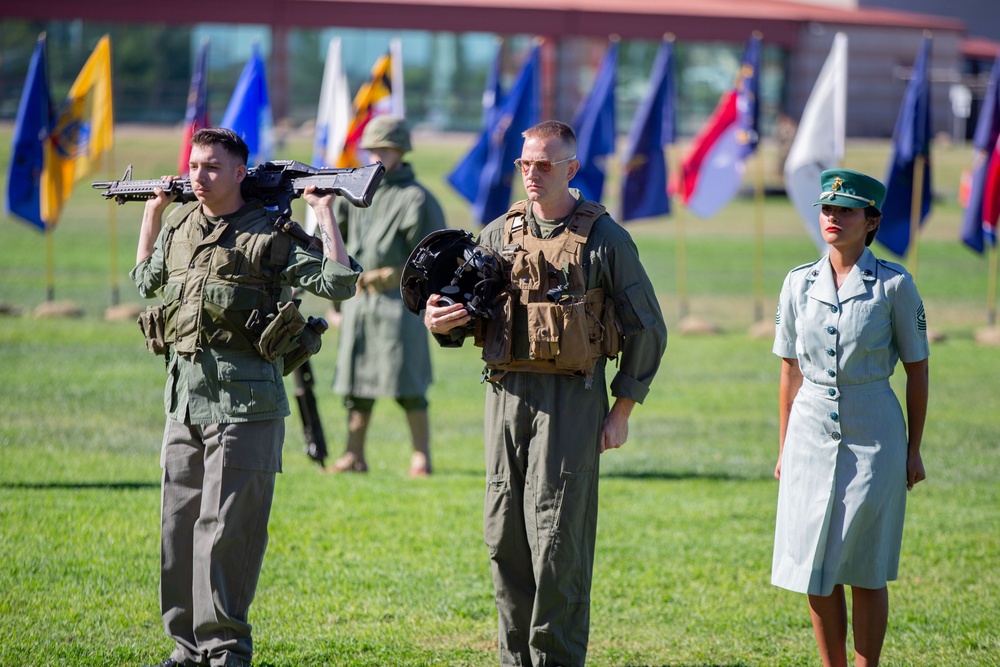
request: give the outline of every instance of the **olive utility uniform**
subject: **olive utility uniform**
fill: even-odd
[[[273,312],[276,288],[299,287],[328,299],[341,300],[352,296],[360,269],[354,262],[351,269],[292,242],[272,226],[271,215],[258,201],[248,202],[235,214],[214,218],[204,216],[197,202],[176,208],[168,215],[150,257],[140,262],[130,274],[143,297],[159,296],[164,305],[168,376],[164,396],[167,418],[162,449],[161,577],[160,588],[161,610],[165,631],[177,644],[172,659],[219,666],[249,666],[252,655],[251,627],[247,621],[267,543],[267,527],[276,473],[280,471],[284,424],[289,408],[282,378],[282,360],[266,361],[253,347],[257,335],[246,326],[253,311]]]
[[[610,409],[605,380],[606,358],[599,358],[589,379],[583,372],[571,376],[556,371],[490,370],[485,409],[486,477],[484,535],[491,557],[499,624],[499,651],[501,665],[556,665],[568,667],[584,666],[589,638],[590,594],[597,525],[600,446],[603,423]],[[596,219],[580,252],[585,290],[601,289],[617,314],[622,341],[618,371],[611,383],[612,396],[644,401],[666,346],[667,332],[656,296],[629,234],[605,212]],[[536,221],[531,206],[519,201],[507,215],[492,222],[480,235],[479,244],[500,252],[511,242],[510,229],[520,222],[534,237],[555,239],[567,234],[585,201],[573,190],[578,209],[564,221]],[[513,359],[527,360],[531,346],[525,329],[514,320]],[[435,338],[446,346],[461,345],[467,328]]]

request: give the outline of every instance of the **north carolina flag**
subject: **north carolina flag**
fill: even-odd
[[[272,158],[274,150],[274,126],[266,79],[265,64],[255,43],[252,54],[245,66],[235,88],[221,123],[221,127],[231,129],[245,141],[249,150],[248,166],[260,164]]]
[[[680,171],[671,188],[689,210],[700,217],[709,218],[719,212],[738,192],[745,169],[745,160],[755,151],[758,141],[757,122],[761,37],[754,33],[747,45],[733,89],[723,95],[711,117],[695,138],[680,166]]]
[[[664,148],[675,141],[676,102],[673,69],[673,40],[664,39],[655,59],[651,75],[649,92],[637,109],[628,137],[628,142],[624,160],[625,172],[622,179],[621,196],[621,221],[639,218],[670,214],[670,199],[667,192],[667,166],[664,154]]]
[[[1000,170],[1000,164],[995,147],[1000,136],[1000,53],[994,61],[987,90],[983,100],[973,141],[974,153],[971,185],[961,230],[961,239],[968,246],[980,254],[984,251],[987,243],[992,246],[996,241],[997,215],[990,217],[985,214],[987,200],[986,189],[988,182],[991,188],[991,198],[1000,195],[1000,187],[994,173],[994,180],[988,180],[992,170]]]
[[[605,178],[605,163],[608,156],[614,154],[616,133],[615,100],[616,68],[619,42],[615,39],[610,44],[601,63],[591,92],[583,101],[574,117],[572,125],[577,134],[577,158],[581,166],[569,185],[579,190],[585,199],[600,202]]]
[[[210,126],[210,120],[207,96],[207,59],[209,43],[206,39],[201,45],[192,74],[187,102],[184,133],[178,160],[178,174],[187,175],[191,149],[190,140],[196,131]]]
[[[372,118],[379,115],[391,113],[402,117],[405,113],[400,97],[394,90],[394,86],[401,87],[402,81],[397,81],[401,68],[393,63],[393,49],[378,59],[372,69],[370,79],[363,84],[356,95],[353,103],[354,115],[349,125],[344,143],[344,147],[336,166],[340,168],[361,167],[363,152],[358,145],[365,127]],[[396,59],[401,59],[397,51]]]
[[[76,182],[96,169],[102,154],[113,149],[113,113],[110,39],[106,34],[100,40],[79,74],[70,90],[61,113],[45,149],[45,166],[41,181],[41,215],[50,228],[56,224]]]
[[[41,176],[44,168],[45,148],[52,128],[55,124],[55,117],[51,102],[47,75],[45,34],[39,38],[30,61],[29,68],[19,105],[12,137],[11,156],[8,173],[6,195],[4,199],[6,211],[43,230],[46,226],[41,213]]]

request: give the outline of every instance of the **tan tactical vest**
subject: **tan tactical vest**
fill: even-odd
[[[510,288],[502,297],[497,309],[501,316],[477,321],[476,344],[482,347],[488,370],[519,371],[592,377],[598,359],[603,356],[616,357],[620,349],[620,329],[615,320],[613,301],[607,298],[602,288],[587,289],[583,265],[583,253],[594,222],[607,211],[604,206],[585,200],[572,214],[563,233],[549,239],[540,239],[531,234],[525,221],[527,201],[520,201],[508,212],[504,226],[504,258],[510,262]]]
[[[204,346],[253,352],[261,331],[250,328],[255,318],[261,322],[266,314],[275,310],[281,291],[276,278],[287,263],[291,242],[288,236],[275,229],[268,210],[258,203],[245,207],[238,230],[232,221],[213,225],[205,219],[196,201],[173,212],[167,220],[163,252],[166,278],[160,292],[164,305],[164,338],[179,355],[191,356]]]

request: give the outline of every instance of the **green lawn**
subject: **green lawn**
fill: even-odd
[[[108,208],[87,182],[74,195],[53,238],[56,298],[74,300],[86,311],[81,319],[37,319],[29,313],[46,298],[44,236],[8,218],[0,218],[0,301],[22,307],[23,316],[0,316],[0,666],[140,665],[161,661],[170,650],[157,611],[159,487],[158,448],[162,427],[163,361],[146,353],[135,323],[102,320],[110,292]],[[771,477],[777,446],[777,363],[768,341],[745,334],[753,319],[753,201],[739,198],[713,222],[685,218],[690,310],[722,326],[725,334],[706,337],[671,335],[664,364],[647,401],[634,415],[627,447],[604,455],[599,540],[594,579],[590,665],[619,667],[735,667],[818,664],[804,598],[768,585],[776,485]],[[370,434],[370,472],[367,476],[323,477],[305,456],[295,407],[288,423],[284,473],[279,476],[269,548],[252,613],[257,666],[486,666],[495,664],[495,613],[487,553],[482,541],[482,392],[476,351],[433,349],[437,380],[430,393],[436,475],[426,480],[409,480],[406,423],[395,403],[380,404]],[[924,451],[928,480],[911,492],[899,581],[890,585],[891,611],[883,664],[927,667],[1000,665],[1000,351],[975,344],[971,334],[985,323],[986,263],[957,242],[960,211],[955,201],[958,172],[970,160],[967,147],[938,147],[935,153],[935,210],[922,238],[918,279],[931,327],[947,334],[932,350],[932,393]],[[764,295],[769,314],[786,271],[816,253],[785,199],[765,200]],[[670,327],[677,325],[676,223],[668,218],[630,226],[660,297]],[[179,133],[124,127],[118,134],[117,171],[131,161],[139,178],[172,172]],[[441,179],[467,144],[460,139],[417,136],[417,171],[441,198],[453,226],[466,226],[465,209]],[[334,454],[343,446],[344,410],[329,388],[335,362],[335,331],[315,361],[319,405]],[[127,274],[133,263],[140,205],[117,208],[117,281],[125,302],[136,302]],[[847,165],[881,175],[888,150],[884,142],[851,142]],[[308,137],[296,137],[281,156],[308,160]],[[0,164],[7,165],[10,127],[0,127]]]

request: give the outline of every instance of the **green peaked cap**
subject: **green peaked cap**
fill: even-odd
[[[886,194],[886,187],[879,181],[863,173],[844,169],[832,169],[822,172],[821,177],[822,193],[814,205],[830,205],[848,208],[860,208],[872,206],[880,211]]]

